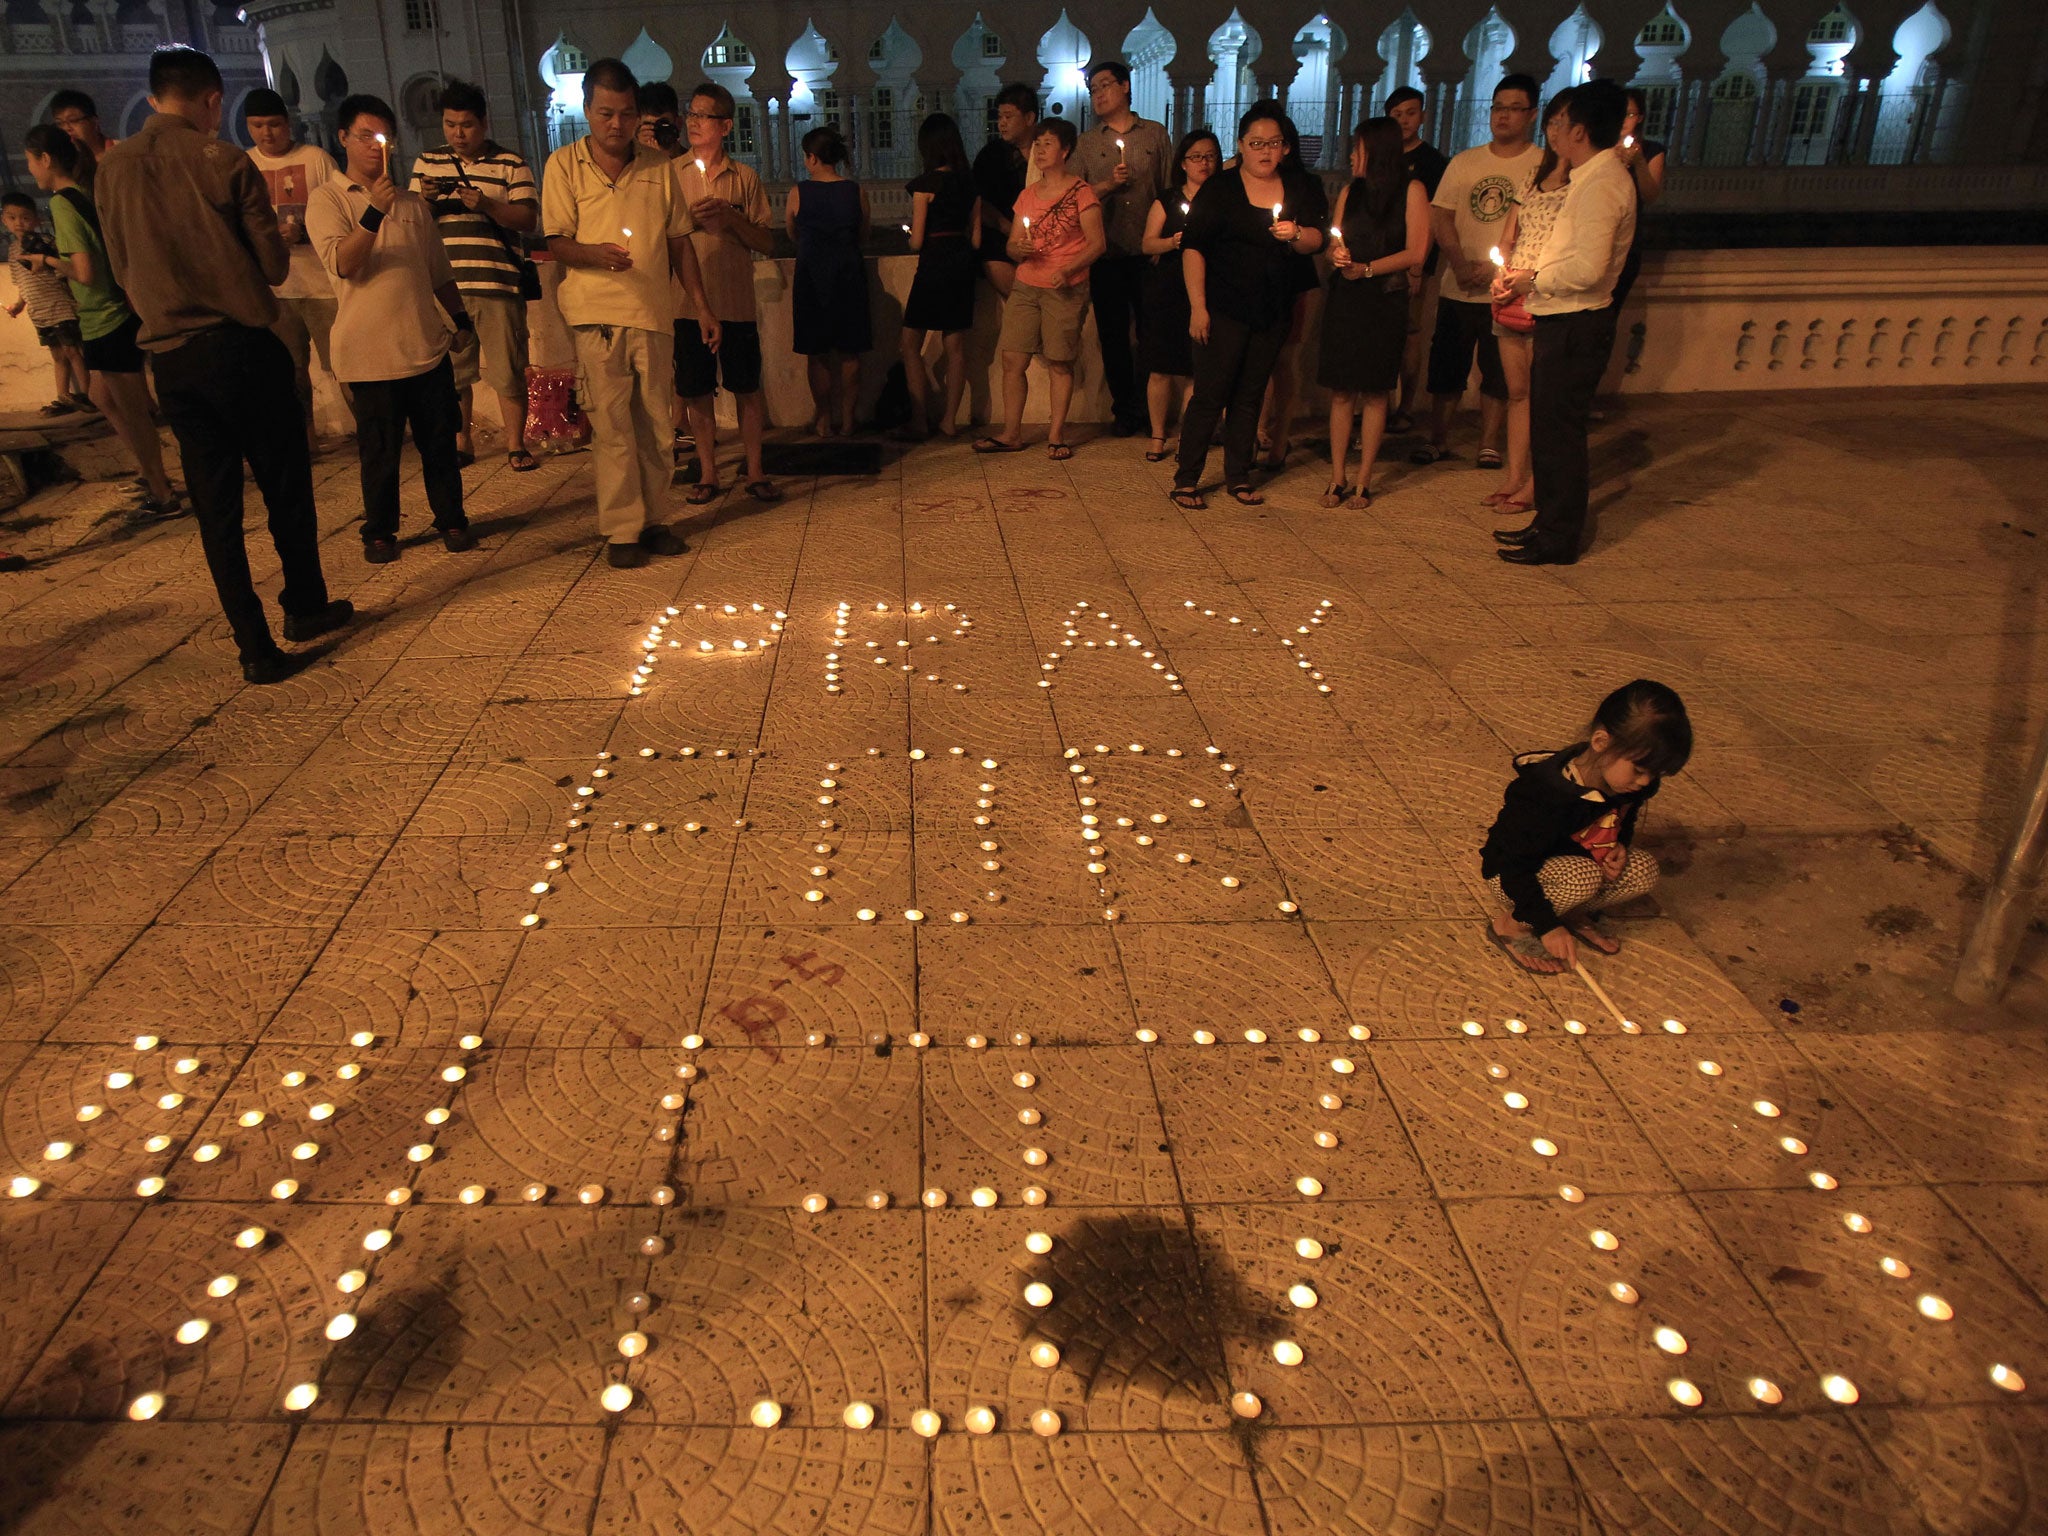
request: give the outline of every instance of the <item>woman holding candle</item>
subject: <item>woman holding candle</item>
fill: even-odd
[[[1570,172],[1550,143],[1554,130],[1561,130],[1570,90],[1556,94],[1546,107],[1544,122],[1545,148],[1541,159],[1517,189],[1503,224],[1501,244],[1494,249],[1498,269],[1533,271],[1540,265],[1545,244],[1567,194]],[[1534,334],[1528,329],[1515,329],[1496,320],[1492,331],[1498,342],[1507,389],[1505,474],[1501,486],[1482,501],[1504,515],[1522,515],[1534,509],[1534,484],[1531,464],[1529,396]]]
[[[1050,407],[1047,454],[1054,462],[1072,459],[1072,447],[1063,437],[1073,390],[1073,369],[1089,299],[1089,271],[1107,247],[1102,209],[1090,185],[1067,168],[1078,137],[1072,123],[1058,117],[1041,122],[1031,152],[1040,177],[1017,198],[1008,250],[1018,269],[1006,304],[998,344],[1002,359],[1005,426],[1002,436],[982,436],[972,444],[973,451],[986,454],[1020,452],[1030,358],[1040,355],[1050,376]]]
[[[1167,459],[1166,435],[1175,386],[1180,385],[1184,414],[1193,370],[1187,290],[1182,269],[1181,244],[1193,200],[1218,167],[1222,153],[1219,139],[1208,129],[1198,129],[1182,137],[1175,156],[1181,183],[1168,197],[1157,200],[1149,211],[1141,251],[1152,260],[1144,278],[1140,364],[1147,377],[1147,400],[1151,434],[1146,461],[1156,463]]]
[[[1218,418],[1225,417],[1225,488],[1243,506],[1264,504],[1251,481],[1258,420],[1267,383],[1291,323],[1295,289],[1290,255],[1320,251],[1327,206],[1318,184],[1307,180],[1288,187],[1279,174],[1285,147],[1279,106],[1263,101],[1245,113],[1238,127],[1238,164],[1205,182],[1192,202],[1182,246],[1183,273],[1189,300],[1189,333],[1193,341],[1194,387],[1182,425],[1173,501],[1187,511],[1206,507],[1199,485]]]
[[[1397,386],[1407,341],[1408,275],[1425,261],[1430,243],[1429,197],[1422,183],[1407,176],[1400,127],[1390,117],[1375,117],[1354,130],[1350,155],[1351,183],[1339,195],[1332,230],[1332,274],[1323,312],[1318,383],[1330,392],[1331,479],[1321,505],[1336,509],[1348,499],[1360,509],[1371,505],[1370,477],[1384,432],[1390,392]],[[1360,477],[1355,496],[1345,479],[1354,417],[1359,425]]]

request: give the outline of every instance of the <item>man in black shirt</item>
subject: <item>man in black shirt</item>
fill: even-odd
[[[1420,392],[1425,347],[1435,295],[1439,254],[1433,244],[1420,271],[1411,270],[1407,343],[1404,352],[1397,407],[1386,423],[1390,433],[1413,430],[1413,406]],[[1421,90],[1403,86],[1389,93],[1385,113],[1401,128],[1405,169],[1409,180],[1419,180],[1433,200],[1449,162],[1447,156],[1420,136],[1426,123],[1426,102]]]
[[[1004,86],[995,98],[997,136],[989,141],[975,157],[971,173],[982,204],[983,231],[980,246],[986,274],[1000,295],[1008,297],[1015,279],[1015,266],[1005,256],[1012,224],[1014,204],[1028,182],[1028,150],[1037,131],[1039,108],[1036,92],[1029,85],[1014,83]]]

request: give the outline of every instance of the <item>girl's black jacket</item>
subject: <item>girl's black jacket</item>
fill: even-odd
[[[1584,741],[1555,752],[1523,754],[1515,759],[1516,773],[1504,792],[1503,804],[1481,849],[1481,876],[1499,879],[1517,921],[1530,925],[1539,935],[1560,926],[1560,918],[1541,888],[1537,873],[1548,858],[1563,856],[1591,857],[1580,835],[1611,814],[1619,817],[1615,835],[1624,849],[1631,845],[1640,807],[1658,792],[1657,780],[1637,792],[1618,796],[1585,788],[1566,773],[1567,766],[1588,748]]]

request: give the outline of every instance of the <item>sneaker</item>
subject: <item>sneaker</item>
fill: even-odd
[[[364,547],[364,558],[366,563],[382,564],[395,562],[399,557],[399,550],[395,540],[387,538],[365,540]]]
[[[307,614],[287,615],[283,622],[283,632],[286,639],[293,642],[304,642],[341,627],[351,621],[355,612],[352,602],[345,599],[329,601],[324,607]]]
[[[441,535],[444,548],[451,553],[459,553],[476,549],[478,540],[469,527],[465,525],[461,527],[442,529]]]
[[[648,556],[641,543],[634,541],[624,542],[612,542],[607,545],[607,560],[611,567],[621,569],[634,568],[646,564]]]
[[[302,669],[310,660],[310,656],[294,656],[275,650],[269,654],[242,661],[241,670],[246,682],[253,685],[268,685],[282,682]]]
[[[141,504],[129,512],[127,520],[131,525],[148,525],[170,520],[185,514],[189,509],[174,492],[167,499],[161,500],[145,494]]]
[[[647,525],[639,535],[638,546],[648,553],[665,556],[680,555],[686,551],[688,545],[665,525]]]

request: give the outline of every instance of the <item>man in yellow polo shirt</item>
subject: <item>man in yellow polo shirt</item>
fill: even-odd
[[[685,544],[663,521],[673,470],[670,442],[674,375],[672,274],[691,298],[705,345],[715,351],[721,338],[688,234],[694,226],[663,154],[638,144],[637,81],[621,61],[606,58],[590,65],[582,81],[588,136],[551,154],[543,177],[542,222],[550,254],[563,268],[556,302],[576,347],[580,398],[593,424],[598,522],[612,567],[644,565],[648,554],[679,555]]]

